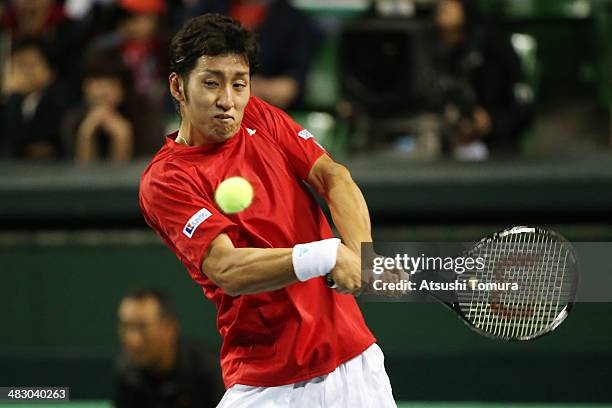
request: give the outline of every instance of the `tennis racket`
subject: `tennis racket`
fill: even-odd
[[[457,314],[459,318],[477,333],[491,338],[508,341],[525,341],[535,339],[553,331],[565,320],[572,308],[576,294],[579,276],[579,266],[573,246],[564,238],[555,232],[539,228],[521,226],[511,228],[482,239],[461,256],[474,258],[481,257],[485,260],[485,268],[468,270],[460,276],[465,280],[484,284],[491,283],[516,282],[519,290],[473,290],[470,284],[466,290],[438,292],[424,291]],[[458,276],[454,273],[433,273],[429,271],[416,273],[410,276],[410,281],[419,282],[434,277],[438,281],[454,279]],[[333,287],[333,280],[328,273],[326,279],[328,286]]]

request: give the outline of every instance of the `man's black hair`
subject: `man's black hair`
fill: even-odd
[[[56,71],[57,69],[55,54],[55,51],[48,43],[41,39],[34,37],[25,37],[15,41],[11,46],[10,55],[13,56],[19,53],[29,49],[34,49],[38,51],[52,71]]]
[[[159,314],[161,318],[172,320],[178,323],[179,321],[179,316],[178,309],[172,297],[162,290],[153,288],[145,288],[141,289],[138,289],[124,296],[123,300],[127,299],[140,301],[148,299],[153,299],[159,304]]]
[[[169,54],[170,72],[174,72],[187,83],[189,75],[196,65],[198,59],[202,56],[217,56],[229,54],[237,54],[243,56],[248,63],[251,76],[256,71],[258,47],[254,34],[245,28],[235,19],[218,14],[206,14],[189,19],[175,35],[171,41]]]
[[[83,57],[81,65],[81,78],[84,80],[94,78],[114,78],[119,80],[126,95],[131,94],[133,90],[133,76],[129,69],[123,62],[120,54],[117,50],[109,48],[102,48],[91,51]]]

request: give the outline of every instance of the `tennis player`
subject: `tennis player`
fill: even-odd
[[[218,15],[205,15],[189,20],[173,38],[170,51],[171,65],[169,89],[179,107],[181,122],[179,130],[169,136],[142,176],[140,188],[140,205],[145,219],[186,266],[192,278],[218,309],[217,326],[222,337],[221,364],[226,392],[218,407],[396,407],[384,365],[384,356],[366,325],[353,296],[361,289],[360,242],[371,241],[370,222],[365,200],[346,168],[334,162],[309,132],[295,123],[282,111],[250,95],[250,76],[255,72],[257,47],[253,36],[235,20]],[[213,199],[215,189],[222,180],[234,176],[243,176],[254,186],[254,199],[250,207],[238,214],[225,215],[216,208]],[[303,182],[310,184],[327,202],[342,240],[335,238],[322,211]],[[331,289],[326,285],[324,276],[330,272],[338,287]]]

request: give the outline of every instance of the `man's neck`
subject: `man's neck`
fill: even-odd
[[[177,142],[185,145],[194,147],[199,146],[206,144],[204,141],[204,136],[200,134],[197,130],[193,128],[189,122],[185,120],[182,120],[179,129],[178,134],[175,140]]]

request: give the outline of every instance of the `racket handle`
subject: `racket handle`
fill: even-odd
[[[337,285],[332,277],[331,273],[327,273],[325,276],[326,285],[331,288],[333,289],[337,287]]]

